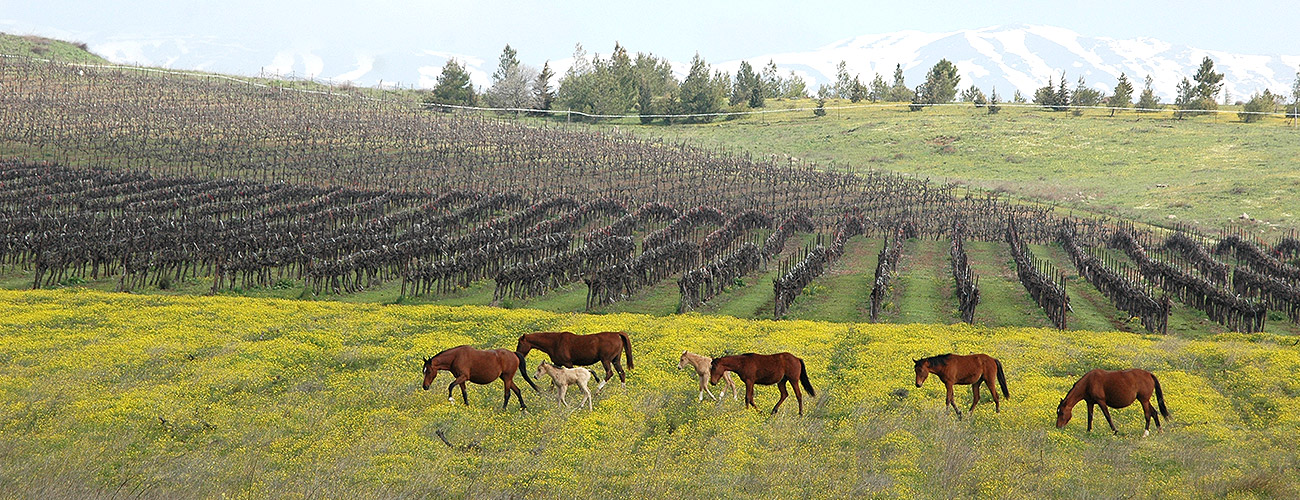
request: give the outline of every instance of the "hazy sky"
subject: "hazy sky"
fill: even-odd
[[[608,53],[616,40],[635,50],[648,51],[677,60],[688,60],[697,50],[711,60],[735,59],[763,53],[811,49],[850,36],[903,30],[942,31],[1009,24],[1044,24],[1065,27],[1089,36],[1124,38],[1146,36],[1201,48],[1256,54],[1294,53],[1300,45],[1300,7],[1295,2],[1243,0],[1231,2],[1199,0],[1048,2],[1017,0],[973,2],[938,1],[842,2],[660,0],[653,2],[579,1],[334,1],[221,0],[217,1],[152,0],[126,1],[0,0],[0,30],[97,42],[116,39],[186,38],[231,46],[317,49],[349,47],[360,52],[408,47],[493,57],[509,42],[527,63],[567,56],[579,41],[592,52]]]

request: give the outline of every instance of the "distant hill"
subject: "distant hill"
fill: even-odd
[[[0,32],[0,54],[7,55],[28,56],[67,62],[88,63],[109,63],[106,59],[91,53],[85,43],[64,41],[30,35],[14,35]]]

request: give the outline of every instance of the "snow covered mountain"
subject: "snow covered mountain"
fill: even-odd
[[[758,69],[772,60],[785,71],[792,70],[819,84],[834,81],[837,64],[844,60],[850,74],[858,74],[865,85],[878,73],[890,84],[896,63],[902,65],[907,85],[914,87],[922,82],[930,67],[944,57],[957,66],[961,76],[960,89],[975,84],[987,92],[995,86],[1006,99],[1017,89],[1029,97],[1050,78],[1057,82],[1064,71],[1071,88],[1082,75],[1089,85],[1109,94],[1121,73],[1125,73],[1139,93],[1146,75],[1153,77],[1153,87],[1165,102],[1173,100],[1180,79],[1194,75],[1203,57],[1212,57],[1217,71],[1225,74],[1225,89],[1234,101],[1266,88],[1288,96],[1300,65],[1300,55],[1246,55],[1181,46],[1150,38],[1123,40],[1087,37],[1064,28],[1045,26],[1003,26],[943,33],[908,31],[860,36],[839,41],[812,51],[764,55],[746,59]],[[731,61],[718,65],[722,69],[735,72],[741,61]]]
[[[1234,101],[1266,88],[1288,96],[1300,63],[1300,55],[1245,55],[1178,45],[1150,38],[1118,39],[1088,37],[1060,27],[1030,25],[993,27],[940,33],[905,31],[848,38],[814,50],[758,55],[745,59],[758,69],[774,60],[785,75],[792,69],[810,82],[810,90],[834,80],[837,64],[844,60],[850,72],[868,84],[877,72],[890,84],[895,64],[901,64],[909,87],[922,83],[927,70],[943,57],[955,63],[961,74],[961,89],[974,84],[988,92],[994,86],[1007,100],[1017,88],[1028,97],[1050,77],[1056,80],[1064,72],[1072,88],[1081,75],[1089,85],[1109,93],[1122,71],[1139,90],[1146,75],[1152,76],[1155,90],[1166,103],[1173,99],[1179,81],[1194,74],[1202,58],[1208,55],[1215,61],[1216,70],[1225,74],[1225,89]],[[265,49],[258,45],[220,43],[214,40],[178,39],[148,40],[90,40],[90,49],[112,61],[250,75],[262,73],[310,77],[372,86],[376,84],[431,87],[448,57],[454,57],[466,64],[476,85],[487,86],[498,54],[454,54],[421,47],[373,50],[349,46],[346,40],[308,49],[296,48]],[[553,54],[549,62],[559,76],[572,60],[568,54]],[[735,73],[741,61],[711,61],[716,68]],[[673,66],[682,78],[689,64],[674,60]],[[653,51],[654,47],[629,47],[633,50]],[[543,61],[523,61],[536,67]]]

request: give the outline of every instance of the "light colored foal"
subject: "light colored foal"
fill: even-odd
[[[584,400],[577,404],[580,408],[585,401],[590,409],[594,411],[592,394],[588,387],[588,383],[594,376],[599,383],[597,393],[603,389],[608,380],[601,381],[592,370],[582,367],[569,368],[558,366],[545,362],[540,362],[533,378],[540,379],[544,374],[551,377],[555,386],[559,387],[558,400],[567,407],[566,393],[569,385],[576,384],[584,394]]]
[[[693,367],[699,379],[700,391],[698,401],[702,401],[706,391],[716,402],[721,396],[725,396],[726,391],[722,389],[716,397],[709,389],[707,382],[710,377],[712,358],[687,351],[684,351],[681,356],[678,369],[686,368],[688,365]],[[730,372],[726,372],[723,376],[733,396],[733,401],[738,399],[735,385]]]

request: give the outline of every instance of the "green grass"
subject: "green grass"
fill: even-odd
[[[704,124],[640,125],[632,121],[608,121],[590,127],[614,127],[646,137],[656,137],[763,157],[794,158],[816,162],[831,168],[880,169],[939,180],[949,180],[1083,210],[1162,224],[1182,222],[1215,232],[1224,224],[1242,224],[1252,231],[1271,236],[1296,225],[1300,200],[1300,171],[1295,168],[1300,152],[1300,131],[1278,117],[1247,125],[1231,114],[1173,120],[1171,112],[1149,113],[1122,112],[1112,118],[1107,111],[1084,111],[1081,116],[1032,108],[1006,108],[996,116],[965,106],[926,109],[915,113],[893,105],[834,110],[819,118],[806,111],[752,116]],[[811,107],[815,101],[775,101],[768,108]],[[827,106],[850,105],[842,101],[830,101]],[[1238,219],[1243,212],[1257,221]]]
[[[99,64],[108,63],[105,59],[88,51],[87,47],[82,43],[64,41],[29,35],[17,35],[0,33],[0,54],[32,57],[66,62]]]

